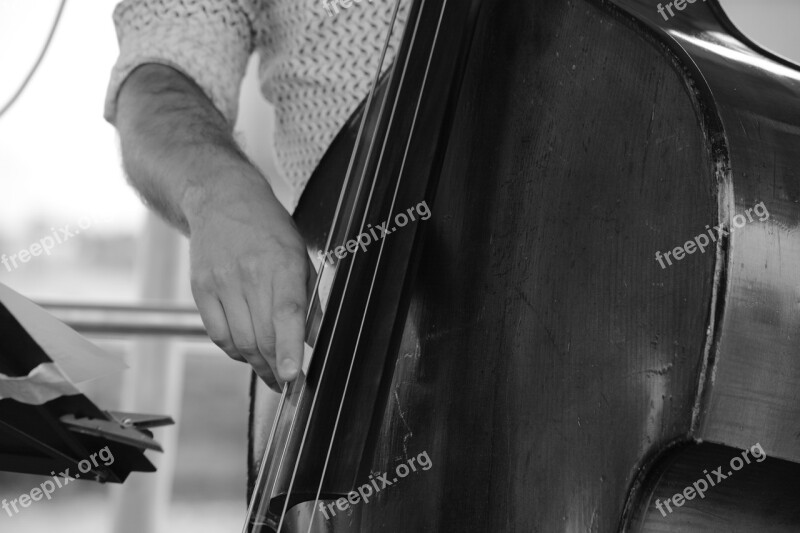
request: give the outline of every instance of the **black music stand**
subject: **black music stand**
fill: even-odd
[[[104,355],[96,346],[31,302],[0,284],[0,470],[49,476],[65,473],[68,477],[122,483],[132,471],[151,472],[156,469],[143,453],[145,449],[162,450],[148,429],[174,423],[170,417],[103,411],[77,390],[71,378],[81,375],[81,380],[94,379],[89,376],[119,369],[121,364]],[[111,465],[96,459],[97,453],[107,447],[113,458]]]

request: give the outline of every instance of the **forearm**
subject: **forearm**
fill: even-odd
[[[273,197],[269,186],[238,147],[224,118],[196,85],[176,70],[163,65],[147,64],[136,69],[123,84],[118,97],[116,123],[120,135],[123,161],[129,181],[146,203],[185,234],[190,234],[192,219],[202,213],[209,202],[222,196],[246,195],[255,189],[262,196]]]

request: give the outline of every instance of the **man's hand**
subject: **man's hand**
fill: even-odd
[[[248,362],[263,380],[275,388],[273,375],[284,381],[294,380],[302,362],[307,295],[306,289],[311,269],[304,244],[289,215],[277,201],[262,178],[256,174],[246,182],[230,188],[230,182],[238,183],[240,178],[220,175],[216,192],[204,189],[193,192],[196,198],[186,202],[197,206],[186,209],[190,229],[191,277],[193,295],[210,338],[232,358]],[[253,174],[251,169],[243,168],[241,172]]]
[[[179,72],[163,65],[149,64],[137,68],[123,84],[118,97],[115,123],[120,134],[124,165],[130,181],[149,205],[190,238],[192,290],[205,326],[212,340],[234,359],[248,362],[268,385],[277,389],[278,380],[294,380],[302,363],[308,280],[312,271],[303,242],[289,215],[277,200],[268,184],[235,143],[229,125],[201,90]]]

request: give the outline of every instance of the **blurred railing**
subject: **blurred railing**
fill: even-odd
[[[197,310],[193,308],[164,305],[107,305],[75,303],[61,303],[41,302],[39,304],[58,319],[82,334],[109,336],[131,336],[205,337],[206,331]]]

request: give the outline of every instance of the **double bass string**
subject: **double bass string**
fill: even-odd
[[[333,237],[333,226],[335,226],[352,172],[361,137],[364,130],[367,116],[377,87],[399,8],[400,0],[397,0],[391,19],[390,28],[382,50],[376,73],[370,90],[354,148],[349,163],[345,181],[338,203],[331,230],[328,237],[326,247],[330,248]],[[288,509],[288,505],[310,425],[310,416],[306,423],[284,503],[278,524],[277,531],[281,531]],[[330,355],[331,345],[329,344],[323,359],[319,380],[321,382]],[[367,168],[366,164],[360,178],[356,194],[357,199],[366,178]],[[332,333],[335,334],[344,299],[342,298],[336,313]],[[285,457],[289,440],[285,442],[281,459],[278,466],[278,473],[283,469]],[[384,112],[388,98],[388,91],[382,101],[377,123],[379,124]],[[349,234],[355,215],[356,204],[350,214],[345,232]],[[323,269],[328,264],[324,261],[315,283],[314,294],[318,291]],[[351,261],[343,292],[346,292],[351,277],[353,264]],[[314,393],[310,409],[312,413],[319,395],[319,386]],[[367,161],[375,145],[376,135],[371,138],[367,154]],[[289,431],[290,435],[297,420],[297,410],[293,416]],[[300,394],[300,400],[306,391],[306,383],[304,379]],[[390,71],[390,85],[396,71],[395,65]],[[284,384],[283,397],[288,392],[288,384]],[[311,305],[308,307],[307,322],[310,316]],[[371,192],[367,205],[367,211],[372,197]],[[338,275],[338,267],[333,276]],[[269,494],[274,490],[274,485]]]
[[[371,101],[378,84],[388,45],[392,34],[391,30],[395,22],[399,5],[399,0],[397,1],[391,21],[390,30],[384,45],[379,63],[359,130],[359,139],[369,110]],[[280,531],[287,512],[289,502],[311,421],[310,416],[306,423],[291,478],[277,530]],[[329,345],[325,354],[319,378],[320,384],[324,376],[332,345]],[[345,186],[352,172],[353,163],[360,143],[356,142],[351,158]],[[336,331],[344,300],[342,299],[337,310],[332,331],[332,336]],[[360,178],[356,194],[357,199],[365,181],[367,168],[365,167]],[[349,234],[355,216],[356,204],[351,212],[345,232]],[[378,118],[378,124],[383,115],[388,97],[388,92],[382,102]],[[343,292],[346,293],[352,273],[352,263],[351,263]],[[368,149],[367,158],[372,154],[376,139],[373,135]],[[319,395],[319,388],[317,388],[313,397],[310,412],[312,412]],[[345,194],[346,187],[343,187],[337,211],[338,212]],[[333,231],[330,231],[327,246],[329,249],[333,238]],[[390,83],[394,76],[395,70],[393,66],[390,76]],[[296,412],[292,422],[291,432],[295,423],[297,414]],[[304,381],[301,396],[305,391],[305,383]],[[321,280],[321,272],[317,279],[317,284]],[[338,276],[338,267],[333,276]],[[279,468],[283,468],[283,458]],[[338,217],[334,216],[334,225]],[[289,445],[287,440],[285,446]]]
[[[350,158],[344,181],[328,236],[326,248],[331,248],[336,222],[342,209],[346,195],[347,186],[352,176],[354,163],[360,141],[364,132],[369,109],[371,108],[389,40],[391,36],[391,30],[383,49],[378,69],[372,86],[368,94],[364,112],[360,123],[353,151]],[[260,486],[263,476],[267,475],[266,466],[266,460],[273,444],[279,419],[286,404],[289,384],[284,385],[275,420],[269,437],[256,482],[256,487]],[[312,303],[307,309],[306,324],[310,321],[315,297],[318,293],[324,269],[328,267],[327,262],[323,262],[318,273],[310,299]],[[279,474],[283,469],[289,442],[286,438],[277,466]],[[245,525],[245,530],[250,521],[257,503],[256,493],[254,495],[248,510],[248,519]],[[298,403],[302,401],[306,390],[306,382],[302,376],[297,379],[303,379],[298,397]],[[292,434],[297,421],[298,411],[294,412],[287,434]],[[273,485],[267,492],[268,500],[274,493],[275,485],[280,477],[276,475]],[[351,213],[346,230],[350,231],[355,213]],[[365,175],[363,174],[357,190],[361,189]],[[385,106],[386,96],[385,96],[380,113],[381,117]],[[395,19],[397,8],[395,8],[395,13],[392,18],[392,25]],[[334,274],[334,280],[338,273],[338,269]],[[394,69],[389,78],[394,75]]]
[[[380,263],[386,241],[381,242],[367,297],[349,367],[344,387],[327,452],[312,510],[307,533],[311,533],[312,528],[316,514],[315,510],[319,501],[324,477],[326,472],[349,384],[355,360],[355,356],[364,330],[364,325],[374,289]],[[408,156],[418,117],[422,99],[426,87],[431,64],[438,39],[444,14],[447,4],[447,0],[443,0],[436,29],[427,62],[413,117],[404,152],[389,211],[389,219],[393,215]],[[411,51],[415,42],[425,0],[422,0],[400,82],[400,88],[403,84]],[[390,128],[387,128],[387,133],[385,137],[376,171],[380,168],[387,144]],[[390,126],[395,116],[400,93],[399,89],[390,116]],[[362,218],[360,231],[363,231],[366,223],[367,211]],[[375,184],[374,180],[368,203],[371,202]]]
[[[331,247],[336,222],[343,204],[348,184],[352,175],[352,170],[358,146],[364,130],[367,116],[366,110],[370,109],[374,94],[375,83],[369,93],[365,107],[365,111],[361,120],[356,138],[354,150],[349,161],[344,181],[326,243],[326,249]],[[283,387],[282,395],[276,413],[275,421],[271,430],[256,482],[256,486],[260,486],[261,479],[266,473],[266,459],[272,446],[278,423],[286,402],[289,384],[285,383]],[[307,310],[306,323],[308,327],[314,305],[315,298],[318,293],[324,269],[328,266],[327,262],[323,262],[317,275],[314,286],[310,296],[310,304]],[[278,474],[283,470],[289,439],[285,440],[278,464]],[[298,397],[298,403],[303,399],[306,389],[305,377],[301,376],[297,379],[303,379]],[[287,434],[292,433],[297,421],[298,411],[294,412]],[[255,508],[256,500],[255,494],[248,510],[248,524]],[[274,493],[275,485],[280,477],[276,475],[273,485],[268,492],[268,499]],[[352,224],[353,214],[352,213],[347,225],[347,232]],[[359,186],[360,191],[363,181]],[[336,277],[338,271],[333,274]]]

